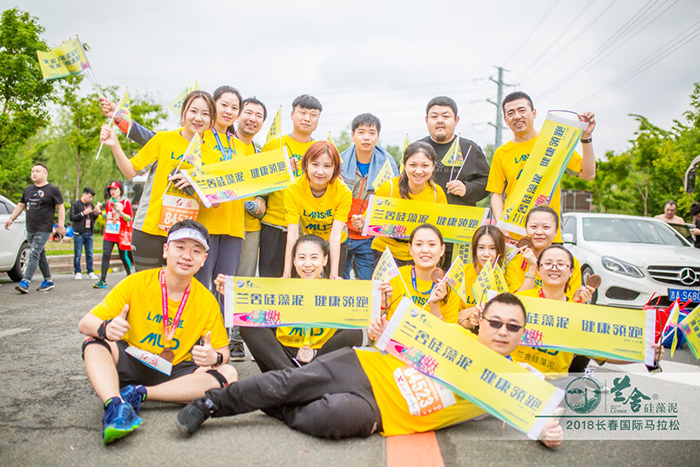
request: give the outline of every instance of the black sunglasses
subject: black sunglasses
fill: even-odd
[[[509,323],[505,323],[498,320],[485,319],[493,329],[501,329],[502,326],[505,325],[507,330],[514,333],[520,331],[524,326]]]

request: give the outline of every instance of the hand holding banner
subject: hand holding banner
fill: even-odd
[[[348,329],[365,329],[373,319],[380,316],[381,303],[379,289],[380,281],[362,281],[358,280],[344,281],[239,277],[226,276],[225,291],[232,290],[231,294],[225,293],[225,326],[264,327],[288,326],[302,324],[308,327],[318,327]]]
[[[414,305],[409,299],[403,299],[384,332],[376,343],[377,348],[385,350],[493,415],[526,433],[532,439],[537,439],[548,418],[538,416],[551,414],[564,396],[563,391],[531,374],[519,365],[503,357],[467,335],[456,326],[445,323],[438,318]]]
[[[424,223],[430,223],[436,226],[442,234],[445,242],[470,243],[474,233],[480,224],[484,223],[488,215],[489,209],[468,206],[441,204],[397,198],[379,197],[371,194],[369,201],[362,236],[380,236],[407,239],[415,228]]]

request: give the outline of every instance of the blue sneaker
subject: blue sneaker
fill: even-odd
[[[123,402],[116,405],[109,405],[106,409],[103,421],[103,444],[109,444],[127,435],[136,429],[142,422],[141,418],[137,416],[130,403]]]
[[[27,294],[29,292],[28,288],[29,286],[29,282],[23,279],[20,282],[15,288],[17,291],[23,294]]]
[[[36,289],[39,291],[47,291],[53,289],[55,286],[54,282],[50,280],[44,280],[41,285]]]
[[[145,401],[146,395],[146,388],[142,385],[129,385],[121,389],[120,394],[122,400],[130,404],[137,415],[140,410],[140,406],[143,401]]]

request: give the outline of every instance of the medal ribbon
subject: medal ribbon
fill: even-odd
[[[415,266],[412,266],[411,271],[411,277],[413,289],[417,292],[424,295],[429,295],[432,291],[435,285],[434,281],[431,285],[431,287],[428,291],[424,292],[419,291],[417,287],[417,283],[415,271]]]
[[[189,296],[191,283],[186,287],[174,318],[172,326],[168,326],[169,320],[168,303],[167,288],[165,282],[165,270],[162,268],[159,274],[162,296],[162,319],[164,331],[163,332],[165,342],[164,343],[164,348],[168,348],[178,326],[187,301]]]
[[[212,128],[212,131],[217,142],[217,146],[223,157],[223,161],[232,160],[232,149],[230,137],[230,134],[227,130],[226,135],[228,143],[228,149],[224,149],[221,141],[217,131]]]
[[[303,347],[310,347],[311,328],[304,327],[303,330]]]

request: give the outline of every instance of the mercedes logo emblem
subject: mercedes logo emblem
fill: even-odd
[[[695,271],[689,268],[683,268],[679,273],[679,278],[682,283],[687,286],[693,285],[696,282],[697,278]]]

